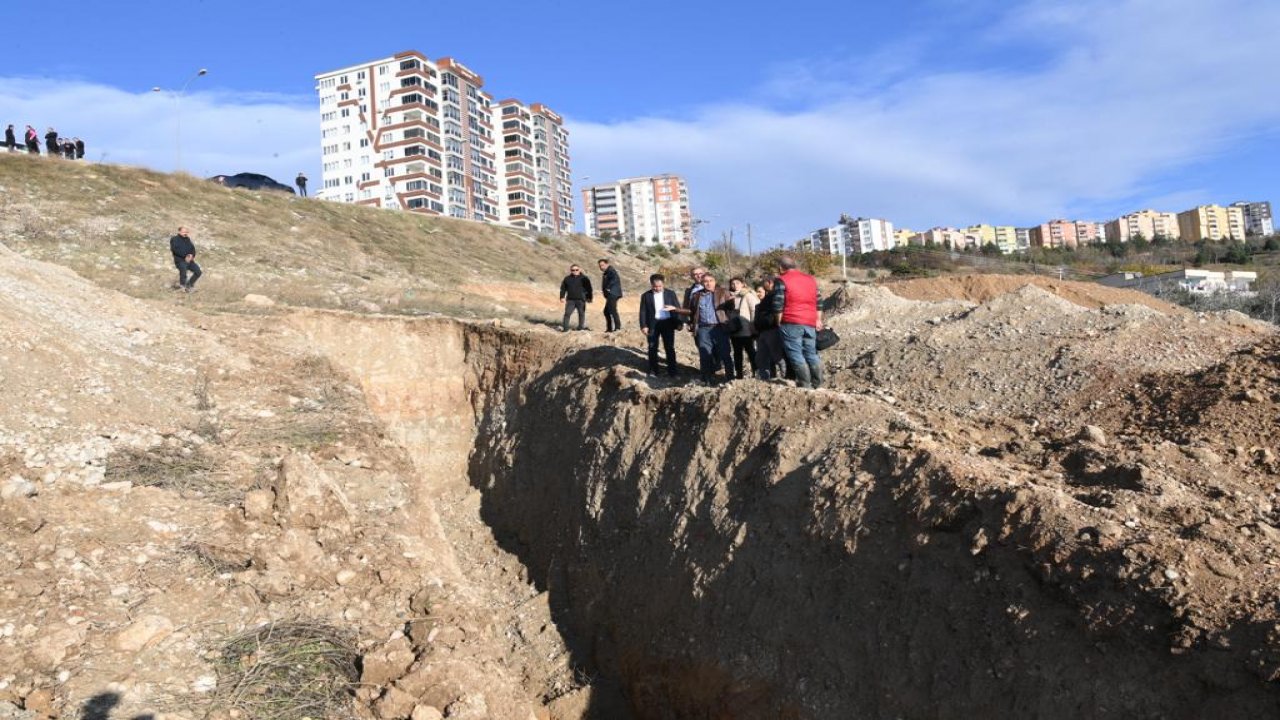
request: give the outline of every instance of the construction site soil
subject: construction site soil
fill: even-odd
[[[833,295],[827,319],[843,340],[824,354],[829,387],[814,391],[754,379],[714,388],[645,375],[640,333],[557,333],[536,319],[553,311],[513,285],[502,298],[534,320],[461,321],[273,305],[249,311],[190,297],[130,297],[67,268],[0,251],[0,718],[565,718],[1264,718],[1280,711],[1280,515],[1277,454],[1280,342],[1274,327],[1231,313],[1198,316],[1125,291],[1014,278],[914,281],[909,289],[851,286]],[[681,360],[692,364],[692,342],[681,336]]]

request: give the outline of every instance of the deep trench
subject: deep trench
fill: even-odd
[[[448,321],[362,320],[320,313],[300,321],[313,339],[360,378],[371,406],[427,473],[427,485],[464,482],[482,492],[481,516],[500,546],[520,559],[536,587],[548,592],[555,622],[579,665],[598,680],[586,718],[973,718],[1190,718],[1274,713],[1277,696],[1213,655],[1179,662],[1160,644],[1130,633],[1092,634],[1063,591],[1031,568],[1016,531],[980,555],[973,551],[974,536],[1000,537],[1019,494],[965,496],[963,479],[942,453],[909,453],[879,441],[893,432],[891,418],[865,401],[747,383],[725,391],[650,388],[642,377],[639,353],[612,347],[586,348],[543,337]]]

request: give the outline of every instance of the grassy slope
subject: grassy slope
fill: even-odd
[[[166,242],[180,224],[190,226],[206,275],[198,301],[209,308],[237,303],[249,292],[292,304],[370,310],[369,301],[388,311],[415,312],[433,311],[472,316],[522,315],[554,306],[556,287],[571,261],[579,263],[596,278],[595,259],[612,253],[592,239],[579,236],[540,242],[533,233],[490,225],[301,199],[282,194],[228,189],[191,176],[162,174],[124,166],[81,163],[0,153],[0,241],[28,256],[67,265],[96,282],[144,299],[166,296],[175,277]],[[621,255],[614,260],[629,288],[639,288],[652,263]]]

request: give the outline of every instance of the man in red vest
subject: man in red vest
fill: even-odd
[[[790,366],[794,369],[797,386],[804,388],[819,388],[823,382],[823,371],[816,347],[817,332],[822,329],[822,319],[819,307],[820,296],[816,278],[797,269],[796,260],[790,256],[784,256],[779,259],[781,274],[776,277],[772,311],[777,316],[784,353]]]

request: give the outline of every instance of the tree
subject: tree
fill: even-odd
[[[1273,235],[1268,236],[1263,246],[1265,250],[1271,251],[1280,250],[1280,235],[1271,234]]]
[[[1151,242],[1141,233],[1137,233],[1131,237],[1129,242],[1130,250],[1134,253],[1141,253],[1146,251],[1151,247]]]
[[[1117,238],[1107,239],[1106,246],[1107,250],[1112,257],[1119,258],[1125,257],[1129,251],[1129,246],[1122,242]]]
[[[993,242],[987,242],[981,246],[980,254],[988,257],[996,257],[1002,255],[1000,250]]]
[[[1232,242],[1228,247],[1227,251],[1223,259],[1225,263],[1238,264],[1249,264],[1251,261],[1251,251],[1249,247],[1243,243],[1236,242]]]

